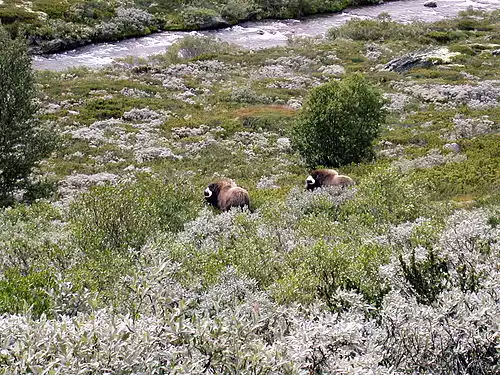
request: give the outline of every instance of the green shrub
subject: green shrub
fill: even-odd
[[[114,1],[86,0],[84,2],[78,3],[72,5],[69,12],[67,12],[67,19],[74,22],[79,22],[88,24],[95,20],[109,19],[115,14],[116,2]]]
[[[226,0],[226,2],[221,8],[221,14],[223,18],[231,22],[235,22],[248,19],[260,12],[255,2],[251,0]]]
[[[312,90],[296,125],[294,129],[293,139],[296,147],[309,166],[338,166],[371,159],[374,155],[372,144],[379,132],[380,126],[385,120],[385,112],[382,108],[383,100],[380,93],[359,74],[346,77],[341,82],[331,82],[318,87]]]
[[[446,262],[438,257],[433,251],[428,252],[424,260],[416,260],[415,251],[412,251],[409,260],[406,262],[400,254],[399,259],[405,280],[410,284],[418,302],[424,304],[430,304],[435,301],[438,295],[444,288],[444,284],[448,277],[448,270]]]
[[[292,18],[317,13],[332,12],[339,11],[345,8],[350,4],[351,0],[259,0],[258,3],[262,7],[264,16],[266,17],[279,18]]]
[[[47,292],[55,287],[55,281],[53,275],[46,271],[40,272],[34,272],[24,275],[15,269],[10,269],[3,273],[3,278],[0,282],[0,313],[6,313],[19,314],[31,309],[32,314],[37,317],[44,313],[49,314],[53,303],[50,296]]]
[[[37,108],[34,102],[36,94],[30,56],[28,55],[26,45],[19,40],[12,40],[3,29],[0,29],[0,147],[0,206],[11,203],[13,192],[28,185],[28,178],[37,162],[51,151],[53,143],[47,132],[41,127],[35,116]]]
[[[0,24],[6,24],[4,25],[14,24],[18,22],[33,22],[38,19],[38,15],[34,12],[30,12],[24,8],[16,7],[13,5],[4,5],[0,7]]]
[[[177,41],[169,48],[165,54],[156,56],[155,59],[169,63],[177,63],[186,60],[194,59],[204,55],[216,55],[227,54],[235,51],[235,47],[228,43],[210,37],[200,36],[187,36]]]
[[[417,22],[410,25],[404,25],[391,20],[390,16],[386,13],[381,13],[377,19],[367,20],[354,19],[350,20],[340,27],[330,29],[327,34],[328,38],[332,39],[341,38],[347,38],[355,40],[369,41],[384,40],[417,39],[425,29],[421,24]]]
[[[48,17],[53,18],[63,18],[66,12],[68,12],[71,5],[71,1],[65,1],[43,0],[37,0],[33,2],[33,11],[41,11],[47,14]]]
[[[181,11],[180,16],[182,19],[183,28],[196,30],[194,29],[212,28],[217,26],[217,20],[221,17],[215,10],[207,8],[186,7]]]
[[[39,271],[51,268],[66,269],[73,263],[75,255],[70,246],[60,212],[49,203],[38,202],[31,205],[15,205],[11,208],[0,211],[0,247],[1,251],[0,274],[7,269],[15,269],[24,274],[34,271]]]
[[[92,257],[101,253],[114,252],[127,253],[138,249],[147,241],[148,237],[159,231],[179,231],[187,220],[193,218],[199,206],[195,202],[194,192],[181,185],[166,184],[158,180],[143,180],[136,183],[122,184],[115,186],[100,186],[83,195],[71,206],[70,215],[70,225],[77,244],[88,256]]]
[[[458,31],[429,31],[429,32],[425,34],[425,37],[429,39],[430,39],[431,43],[433,40],[439,43],[445,44],[461,39],[465,37],[465,33]]]
[[[380,246],[372,245],[358,245],[354,243],[333,247],[320,244],[315,250],[316,254],[316,258],[311,270],[314,275],[318,278],[317,293],[319,298],[323,300],[332,311],[340,311],[350,307],[347,301],[338,296],[338,290],[350,291],[354,291],[362,294],[366,301],[374,305],[380,305],[383,296],[388,291],[379,275],[379,267],[388,261],[388,251]]]
[[[432,216],[440,214],[438,207],[429,200],[428,192],[417,180],[414,184],[410,177],[399,175],[398,173],[380,168],[370,173],[357,187],[357,193],[355,198],[347,203],[343,209],[342,216],[345,220],[351,220],[354,218],[365,225],[374,226],[380,231],[385,223],[395,224],[407,221],[412,221],[422,216]]]

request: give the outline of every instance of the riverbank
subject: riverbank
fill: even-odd
[[[441,0],[437,8],[424,7],[425,0],[402,1],[389,2],[375,6],[366,6],[351,8],[336,13],[307,17],[301,20],[268,20],[243,22],[234,27],[196,32],[196,34],[211,36],[245,49],[255,50],[280,46],[284,46],[294,39],[304,37],[322,37],[331,27],[339,27],[349,20],[354,19],[375,19],[381,13],[389,14],[394,21],[405,24],[417,21],[433,22],[457,16],[459,12],[467,10],[470,5],[476,10],[489,11],[500,8],[500,4],[493,0],[470,1],[452,0]],[[151,56],[164,53],[175,41],[194,33],[183,31],[168,31],[152,34],[145,37],[131,38],[115,42],[101,43],[89,45],[69,51],[47,55],[39,55],[34,57],[34,67],[39,70],[64,70],[69,68],[86,67],[93,69],[108,66],[118,59],[123,59],[133,56],[135,60],[146,59]]]
[[[93,43],[109,42],[148,35],[162,31],[188,31],[224,28],[251,20],[299,18],[310,15],[337,12],[349,7],[379,3],[379,0],[331,0],[327,1],[307,0],[302,1],[280,0],[273,1],[253,0],[248,1],[232,0],[213,0],[200,3],[189,0],[184,0],[162,4],[147,0],[111,1],[89,0],[68,0],[63,2],[50,0],[35,0],[29,3],[19,0],[6,0],[0,3],[0,23],[13,35],[25,35],[33,54],[48,54],[76,48]]]

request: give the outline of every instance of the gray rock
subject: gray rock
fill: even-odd
[[[433,8],[437,7],[437,5],[436,1],[426,1],[428,2],[424,3],[424,6],[427,7]]]
[[[399,72],[405,72],[413,68],[418,67],[428,67],[432,66],[432,62],[422,56],[407,55],[400,58],[397,58],[392,60],[384,66],[383,70]]]
[[[441,48],[414,52],[392,60],[387,63],[382,69],[385,71],[405,72],[416,67],[429,67],[438,63],[447,63],[451,61],[450,58],[459,54],[456,52],[451,52],[445,47]]]
[[[216,15],[210,15],[201,18],[192,20],[186,19],[187,28],[195,30],[197,29],[204,30],[216,29],[230,27],[232,24],[220,16]]]
[[[458,143],[452,142],[454,143],[448,143],[443,146],[444,149],[452,151],[456,153],[459,153],[461,149],[460,145],[456,144]]]

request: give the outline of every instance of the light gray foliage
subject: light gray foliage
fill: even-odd
[[[284,245],[275,251],[289,251],[306,240],[294,223],[319,201],[334,206],[353,198],[355,190],[320,190],[310,193],[292,191],[283,207],[275,211],[281,215],[280,223],[264,218],[260,212],[251,213],[234,210],[217,215],[206,209],[178,235],[166,234],[159,236],[141,250],[137,274],[120,279],[121,300],[117,311],[106,309],[93,310],[88,303],[93,295],[72,295],[69,291],[56,301],[57,317],[35,319],[28,315],[4,315],[0,317],[0,352],[3,374],[39,373],[62,374],[92,373],[123,374],[200,374],[204,373],[273,374],[451,374],[491,374],[497,372],[498,319],[500,315],[499,230],[489,219],[496,213],[491,210],[458,211],[449,218],[442,228],[426,217],[391,227],[383,235],[371,240],[394,249],[394,258],[380,269],[392,289],[384,298],[377,314],[358,292],[337,289],[337,297],[349,303],[343,312],[333,312],[318,301],[309,305],[279,305],[252,279],[232,267],[227,267],[207,289],[180,276],[183,267],[169,259],[175,251],[183,248],[215,253],[226,240],[244,240],[248,233],[244,228],[255,225],[259,237],[276,244],[278,240]],[[411,238],[423,231],[433,240],[432,249],[446,262],[450,280],[433,304],[427,305],[418,304],[402,275],[401,265],[396,256],[400,250],[406,253],[414,248]],[[460,288],[461,268],[464,264],[475,269],[480,281],[476,290]],[[420,246],[417,250],[417,259],[424,259],[430,249]],[[61,290],[70,290],[71,286],[59,281]]]

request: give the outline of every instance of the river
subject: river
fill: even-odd
[[[252,22],[246,22],[229,28],[216,30],[196,32],[163,32],[144,37],[129,39],[111,43],[104,43],[94,44],[61,53],[34,57],[34,68],[41,70],[48,70],[59,71],[74,67],[100,68],[109,65],[116,59],[131,56],[144,58],[156,54],[162,53],[178,39],[191,34],[199,34],[215,36],[225,41],[250,49],[258,49],[284,45],[290,36],[306,36],[310,37],[324,35],[329,28],[341,25],[352,18],[373,18],[383,12],[389,13],[393,20],[405,23],[416,21],[423,21],[430,22],[456,16],[459,12],[471,7],[477,10],[489,10],[500,9],[500,0],[436,0],[437,8],[424,7],[425,0],[402,0],[378,5],[350,8],[338,13],[315,16],[300,20],[267,20]]]

